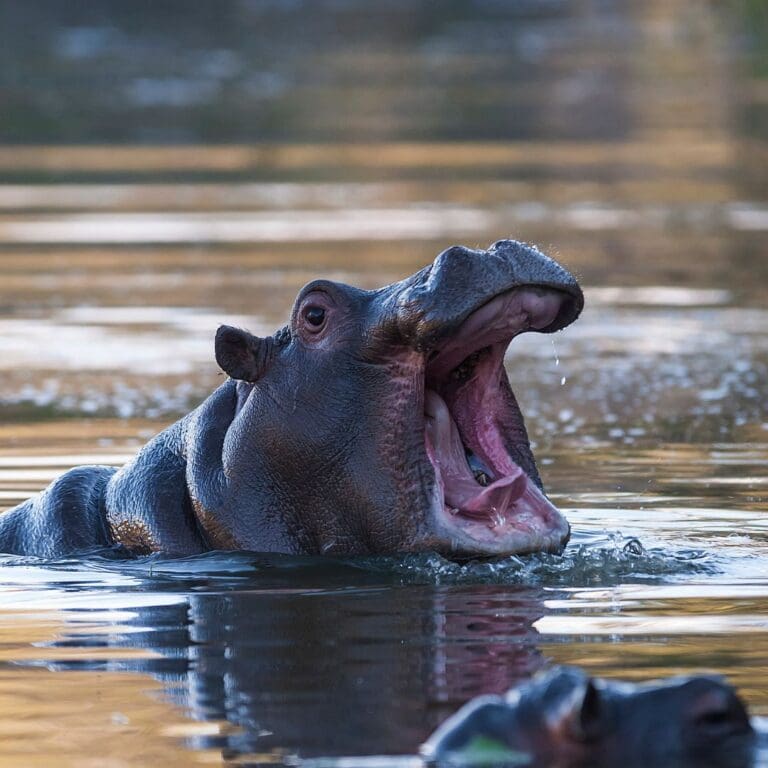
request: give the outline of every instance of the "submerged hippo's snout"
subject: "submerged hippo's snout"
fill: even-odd
[[[511,240],[500,240],[487,250],[476,250],[461,246],[453,246],[442,252],[432,264],[401,284],[397,296],[397,320],[401,336],[418,349],[428,349],[456,332],[470,315],[502,294],[518,289],[526,293],[527,299],[519,311],[531,314],[531,325],[526,328],[548,333],[562,329],[575,320],[583,309],[584,299],[579,283],[566,269],[531,245]],[[549,297],[547,308],[541,306],[543,297]]]
[[[506,696],[488,695],[473,699],[440,727],[420,749],[430,765],[555,765],[573,768],[606,768],[618,766],[625,768],[701,768],[750,768],[757,741],[743,702],[732,688],[721,679],[704,675],[674,678],[637,684],[594,678],[575,667],[557,667],[543,672],[507,692]],[[480,745],[487,751],[487,761],[481,758]]]

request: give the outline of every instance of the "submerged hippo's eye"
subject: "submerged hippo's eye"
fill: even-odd
[[[304,317],[308,324],[318,329],[324,324],[326,312],[324,308],[311,305],[304,309]]]

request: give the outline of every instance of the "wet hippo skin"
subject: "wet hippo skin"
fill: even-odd
[[[475,698],[444,723],[421,748],[428,764],[443,766],[484,766],[519,765],[570,768],[602,767],[637,768],[643,766],[689,768],[696,766],[744,768],[751,766],[756,737],[744,706],[734,690],[719,677],[703,675],[673,678],[637,685],[593,678],[577,668],[559,667],[540,674],[502,696],[483,696]]]
[[[40,494],[0,516],[0,551],[50,557],[118,544],[132,553],[194,554],[218,548],[302,554],[358,554],[434,550],[453,557],[561,550],[569,535],[568,523],[544,495],[522,417],[502,363],[511,338],[526,331],[556,332],[575,320],[583,307],[583,295],[575,279],[562,267],[532,246],[505,239],[482,251],[455,245],[441,253],[432,264],[400,282],[370,292],[322,279],[311,283],[298,294],[289,323],[269,338],[258,338],[243,330],[222,325],[215,337],[215,359],[230,378],[192,412],[154,438],[124,468],[78,467],[63,475]]]

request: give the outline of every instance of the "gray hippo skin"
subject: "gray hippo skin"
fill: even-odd
[[[93,465],[70,470],[39,495],[0,516],[0,551],[51,557],[117,544],[132,552],[188,555],[216,549],[343,555],[433,550],[458,557],[561,550],[568,538],[569,525],[543,493],[521,414],[502,365],[506,348],[513,337],[524,331],[555,332],[577,319],[584,299],[576,280],[560,265],[529,245],[504,239],[485,251],[451,246],[420,272],[388,287],[368,291],[325,280],[312,281],[298,294],[289,324],[268,338],[257,338],[243,330],[222,326],[216,334],[216,360],[230,378],[196,409],[153,439],[121,470]]]
[[[501,696],[481,696],[469,702],[443,724],[421,748],[427,764],[438,766],[557,766],[561,768],[684,768],[718,767],[745,768],[752,766],[757,740],[745,708],[733,689],[718,677],[704,675],[677,677],[638,685],[592,678],[577,668],[559,667],[541,674]]]

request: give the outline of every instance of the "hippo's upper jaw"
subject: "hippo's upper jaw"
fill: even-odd
[[[507,346],[516,335],[527,331],[554,332],[573,322],[583,307],[583,296],[575,280],[562,267],[533,248],[513,241],[501,241],[485,252],[453,247],[442,254],[421,280],[406,290],[401,313],[425,356],[423,406],[424,447],[429,473],[435,477],[432,492],[431,546],[448,554],[463,556],[517,554],[538,551],[560,551],[569,538],[569,523],[543,494],[523,420],[507,378],[503,363]],[[450,278],[460,271],[463,279],[446,295]]]

